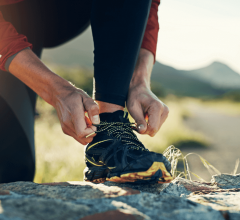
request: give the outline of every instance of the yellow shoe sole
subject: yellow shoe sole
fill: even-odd
[[[103,183],[106,181],[110,181],[118,183],[135,182],[139,180],[147,181],[151,180],[151,177],[159,170],[163,171],[162,172],[162,176],[159,179],[157,183],[168,183],[172,181],[173,179],[169,172],[166,169],[164,163],[160,162],[154,162],[150,168],[146,171],[142,172],[138,172],[122,174],[120,177],[116,176],[114,176],[110,178],[104,178],[96,179],[90,182],[99,183]]]

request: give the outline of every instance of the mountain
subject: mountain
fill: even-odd
[[[221,95],[226,92],[224,90],[216,88],[215,88],[209,83],[191,76],[191,75],[184,74],[183,71],[178,70],[166,65],[164,65],[158,62],[156,62],[153,69],[151,79],[152,83],[156,83],[157,82],[161,84],[161,86],[165,92],[165,94],[172,94],[180,96],[201,97],[211,97]]]
[[[194,70],[188,71],[183,71],[183,75],[190,76],[195,78],[200,79],[206,82],[210,82],[213,86],[220,88],[229,89],[240,89],[240,75],[225,64],[218,62],[213,62],[213,63],[206,67]]]

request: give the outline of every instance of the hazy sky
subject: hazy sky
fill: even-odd
[[[180,0],[161,0],[161,4],[159,8],[159,15],[160,29],[158,41],[157,60],[163,63],[179,69],[193,69],[207,65],[214,61],[220,61],[227,64],[240,74],[240,0]]]

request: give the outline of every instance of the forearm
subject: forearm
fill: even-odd
[[[33,90],[48,103],[55,107],[64,133],[71,136],[83,145],[89,144],[92,140],[93,136],[87,138],[85,137],[97,130],[96,127],[92,126],[92,123],[99,124],[99,109],[96,103],[82,90],[75,87],[70,83],[57,75],[48,69],[30,49],[25,49],[27,50],[20,51],[12,61],[9,66],[9,72],[11,73]],[[86,123],[85,111],[88,111],[88,123]]]
[[[127,107],[129,112],[137,124],[137,129],[139,133],[143,134],[147,134],[151,136],[154,136],[160,128],[166,119],[169,111],[167,106],[163,102],[158,99],[156,95],[153,94],[150,88],[150,78],[153,66],[153,61],[154,57],[151,52],[142,48],[140,52],[130,85],[129,90],[127,103]]]
[[[12,61],[9,66],[9,72],[12,74],[33,90],[48,103],[53,105],[53,95],[56,91],[56,88],[65,85],[67,86],[70,85],[67,81],[63,79],[48,69],[33,52],[29,49],[25,49],[17,54]]]
[[[150,88],[150,79],[154,61],[154,55],[150,51],[143,48],[141,48],[135,69],[130,83],[130,87],[134,87],[137,85],[142,85],[147,87]]]

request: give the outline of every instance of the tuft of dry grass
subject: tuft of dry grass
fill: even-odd
[[[171,165],[171,173],[173,177],[173,178],[180,177],[184,177],[187,179],[192,180],[191,174],[192,175],[196,177],[202,182],[208,182],[206,181],[198,175],[192,172],[191,171],[188,162],[187,158],[192,155],[197,155],[201,161],[204,166],[210,174],[212,176],[218,174],[216,175],[220,175],[221,173],[218,169],[208,162],[208,161],[198,154],[194,153],[190,153],[184,156],[182,152],[177,148],[176,148],[173,146],[169,146],[163,153],[164,156],[170,161]],[[179,160],[181,160],[184,166],[184,170],[183,171],[179,171],[178,172],[177,167]],[[236,176],[239,165],[239,158],[236,162],[235,167],[232,173],[231,174]]]

